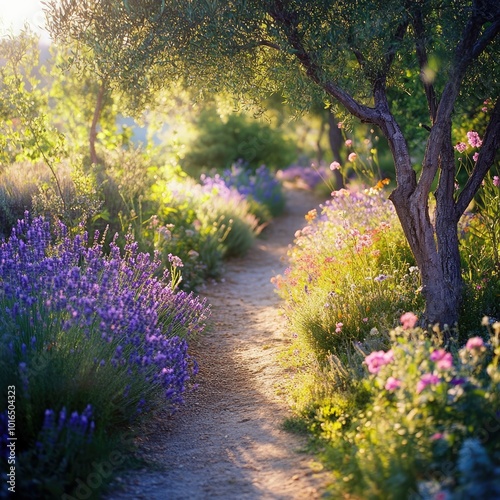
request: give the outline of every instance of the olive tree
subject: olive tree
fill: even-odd
[[[203,91],[230,90],[241,98],[277,92],[299,109],[307,109],[320,94],[328,107],[338,105],[337,113],[344,111],[364,122],[377,125],[388,141],[394,160],[397,185],[390,195],[419,268],[426,302],[425,321],[453,325],[457,322],[462,292],[462,282],[457,225],[495,160],[500,140],[499,65],[500,2],[495,0],[53,0],[48,3],[48,24],[54,36],[76,42],[84,50],[89,47],[96,56],[96,70],[126,92],[135,96],[139,105],[158,88],[180,80]],[[452,135],[453,122],[461,114],[478,105],[486,97],[495,103],[482,139],[479,156],[462,190],[454,190],[457,168]],[[408,139],[425,111],[426,150],[421,165],[415,165]]]

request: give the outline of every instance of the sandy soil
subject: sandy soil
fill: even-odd
[[[288,343],[284,322],[279,313],[279,300],[269,279],[285,268],[287,247],[293,240],[294,232],[305,225],[304,214],[321,202],[307,191],[288,189],[288,211],[268,227],[247,256],[230,261],[226,267],[225,282],[210,284],[203,292],[212,305],[214,328],[193,346],[193,353],[199,363],[198,390],[189,395],[185,406],[171,418],[162,419],[144,435],[141,444],[141,453],[156,464],[155,468],[131,472],[121,478],[121,487],[110,496],[109,500],[130,499],[163,499],[168,500],[231,499],[320,499],[330,478],[313,457],[301,451],[305,444],[303,439],[280,429],[284,419],[290,414],[285,402],[278,396],[277,385],[284,376],[275,357]]]

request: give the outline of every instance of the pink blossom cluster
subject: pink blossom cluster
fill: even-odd
[[[463,142],[459,142],[453,147],[460,153],[461,153],[465,152],[467,148],[467,144]]]
[[[403,329],[409,329],[413,328],[416,324],[418,320],[418,318],[414,313],[410,312],[406,312],[400,317],[400,321],[403,327]]]
[[[430,356],[430,359],[435,362],[438,370],[448,370],[452,368],[453,362],[453,358],[451,354],[445,350],[440,348],[433,351]]]
[[[482,143],[482,141],[480,138],[478,133],[474,131],[468,131],[467,134],[468,141],[471,147],[477,148],[481,147]]]
[[[484,346],[484,342],[482,338],[477,336],[469,339],[468,340],[465,346],[467,350],[472,351],[479,349],[482,349]]]
[[[417,384],[416,390],[417,394],[420,394],[427,386],[431,385],[435,385],[439,383],[440,382],[440,378],[436,375],[431,373],[427,373],[423,375],[422,376]]]
[[[367,365],[369,373],[378,374],[383,365],[384,366],[392,362],[394,358],[394,355],[392,349],[386,352],[381,350],[379,351],[375,351],[366,356],[364,363]]]

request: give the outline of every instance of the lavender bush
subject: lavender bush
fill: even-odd
[[[226,169],[221,176],[227,186],[236,188],[239,193],[243,195],[248,199],[252,199],[265,206],[269,211],[271,217],[276,216],[282,213],[285,207],[285,199],[280,181],[276,177],[265,165],[262,165],[254,171],[246,167],[243,162],[236,162],[230,169]]]
[[[138,252],[136,244],[129,235],[123,254],[113,241],[109,255],[104,253],[97,234],[91,245],[86,234],[70,237],[64,224],[54,228],[42,218],[30,219],[27,213],[13,230],[10,238],[0,246],[0,331],[2,347],[0,354],[0,374],[3,390],[9,385],[16,385],[17,394],[16,423],[23,432],[18,441],[19,453],[32,448],[44,424],[47,409],[60,413],[64,407],[80,413],[92,404],[96,431],[115,434],[160,405],[171,412],[182,400],[190,379],[196,371],[196,365],[187,352],[187,341],[204,330],[209,311],[206,302],[171,286],[167,272],[161,280],[155,277],[160,265],[158,258]]]

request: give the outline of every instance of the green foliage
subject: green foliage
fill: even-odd
[[[292,330],[305,339],[320,358],[330,353],[341,354],[352,340],[362,340],[375,327],[386,329],[393,327],[393,318],[405,310],[419,310],[424,303],[417,291],[419,284],[418,273],[393,208],[381,190],[371,189],[357,192],[344,190],[334,192],[333,197],[322,206],[321,215],[314,210],[305,215],[309,224],[297,232],[294,247],[289,251],[290,267],[284,275],[274,278],[279,293],[286,300],[285,311]]]
[[[185,171],[196,177],[205,170],[229,168],[236,160],[241,160],[253,170],[264,164],[273,170],[284,167],[293,161],[295,156],[294,146],[290,141],[285,139],[279,130],[242,114],[230,114],[223,120],[214,108],[202,111],[195,125],[196,134],[186,146],[181,163]]]
[[[316,414],[317,431],[328,444],[325,459],[340,480],[333,486],[337,494],[347,491],[368,498],[408,498],[412,493],[426,496],[430,490],[454,493],[459,498],[473,491],[495,496],[499,492],[500,485],[494,471],[498,466],[498,426],[494,425],[500,402],[495,387],[499,380],[498,362],[500,353],[498,345],[499,323],[491,340],[491,348],[487,349],[479,338],[472,339],[464,348],[454,351],[454,357],[421,331],[398,328],[391,333],[392,347],[381,366],[375,367],[360,349],[359,362],[365,364],[369,371],[360,383],[369,393],[369,399],[365,406],[347,410],[336,405],[335,410],[325,413],[324,409]],[[381,355],[383,350],[373,354]]]
[[[492,171],[486,178],[476,197],[476,205],[473,212],[465,215],[462,224],[463,237],[461,241],[461,251],[464,277],[466,282],[461,318],[461,331],[467,334],[475,329],[474,319],[483,315],[500,318],[500,282],[499,278],[500,268],[499,252],[500,232],[500,189],[498,175],[494,176]]]

